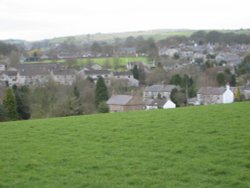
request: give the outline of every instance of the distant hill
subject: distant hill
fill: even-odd
[[[158,29],[154,30],[136,31],[127,32],[113,33],[99,33],[87,35],[81,35],[64,37],[60,37],[48,40],[52,43],[59,43],[67,40],[71,40],[77,42],[81,41],[82,42],[93,41],[97,41],[114,42],[116,38],[125,39],[131,36],[135,37],[142,36],[145,38],[150,38],[150,37],[156,40],[156,41],[160,40],[165,39],[172,36],[187,36],[187,37],[191,35],[198,30],[181,29],[177,30],[163,29]],[[250,35],[250,29],[241,29],[239,30],[219,30],[217,31],[224,32],[232,32],[238,34],[246,34]],[[209,30],[205,30],[206,32],[211,31]]]
[[[116,113],[45,119],[0,123],[0,187],[6,187],[176,187],[225,187],[229,188],[242,187],[250,187],[249,171],[250,167],[249,157],[250,153],[250,102],[232,104],[191,107],[168,110],[139,111],[126,113]]]
[[[158,40],[166,38],[170,36],[178,35],[189,36],[195,31],[193,30],[173,30],[163,29],[159,29],[157,30],[137,31],[126,32],[116,33],[99,33],[88,35],[82,35],[67,37],[62,37],[51,39],[49,40],[52,42],[61,42],[67,40],[71,40],[87,42],[88,40],[95,41],[99,41],[114,42],[116,38],[125,39],[130,36],[136,37],[141,36],[148,38],[152,37],[153,38],[156,40]]]
[[[156,40],[160,40],[165,39],[168,37],[175,36],[189,36],[198,30],[182,29],[155,29],[155,30],[133,31],[129,32],[109,33],[84,34],[84,35],[69,36],[46,39],[39,41],[28,41],[16,39],[11,39],[5,40],[3,41],[10,44],[14,44],[21,45],[19,44],[27,45],[31,43],[38,42],[44,42],[53,44],[57,43],[61,43],[65,41],[71,41],[74,43],[79,44],[83,44],[89,42],[97,41],[101,41],[111,43],[115,41],[118,38],[123,40],[130,36],[136,37],[141,36],[145,38],[149,38],[151,37]],[[216,31],[225,32],[231,32],[239,34],[245,34],[250,35],[250,29],[240,29],[238,30],[218,30]],[[211,31],[209,30],[204,30],[207,31]]]

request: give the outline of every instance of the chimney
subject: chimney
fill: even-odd
[[[228,82],[226,85],[226,90],[230,90],[230,86]]]

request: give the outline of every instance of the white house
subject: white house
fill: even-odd
[[[171,99],[168,99],[164,105],[163,108],[165,109],[176,108],[176,104],[171,101]]]
[[[211,104],[215,104],[228,103],[232,103],[234,100],[234,94],[231,90],[229,85],[227,85],[226,88],[222,87],[204,87],[200,88],[198,92],[197,93],[197,100],[199,104],[206,104],[204,105]]]
[[[6,65],[4,64],[0,64],[0,71],[6,71]]]
[[[175,102],[174,104],[171,100],[172,99],[165,100],[167,99],[146,99],[145,102],[146,108],[147,110],[152,109],[161,109],[161,108],[165,109],[176,108]]]
[[[146,87],[143,94],[143,98],[146,99],[146,98],[151,99],[155,99],[159,97],[159,96],[163,98],[169,98],[171,93],[173,89],[177,87],[178,86],[172,85],[154,85]]]
[[[166,99],[146,99],[144,101],[145,105],[145,109],[147,110],[154,109],[164,108],[163,107],[166,102]]]

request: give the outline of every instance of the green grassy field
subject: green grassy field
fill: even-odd
[[[0,187],[105,187],[167,187],[171,188],[176,187],[190,188],[199,187],[220,187],[231,188],[240,187],[245,188],[250,186],[250,102],[225,105],[217,105],[183,108],[168,110],[158,110],[94,115],[24,121],[0,123]]]
[[[89,62],[96,63],[101,65],[110,64],[112,66],[114,66],[117,61],[119,65],[127,65],[128,62],[143,62],[147,64],[149,64],[150,63],[147,57],[121,57],[117,58],[113,57],[108,57],[106,58],[86,58],[78,59],[77,62],[78,65],[83,65],[88,63]]]
[[[128,62],[144,62],[145,64],[149,64],[151,63],[147,57],[121,57],[117,58],[113,57],[103,57],[99,58],[85,58],[77,59],[77,65],[80,66],[90,63],[96,63],[102,65],[108,64],[112,67],[118,62],[119,65],[127,65]],[[53,62],[62,63],[66,63],[67,60],[59,60],[55,61],[47,60],[43,60],[45,61],[33,62],[25,62],[25,64],[29,64],[44,63],[49,63]]]

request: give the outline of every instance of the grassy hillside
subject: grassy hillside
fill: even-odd
[[[159,110],[84,116],[25,121],[0,123],[0,187],[121,187],[191,187],[220,187],[231,188],[240,187],[250,187],[250,102],[225,105],[217,105],[182,108],[170,110]]]
[[[147,57],[121,57],[117,58],[113,57],[105,57],[103,58],[86,58],[78,59],[77,62],[78,65],[83,65],[88,63],[89,62],[96,63],[102,65],[104,65],[108,63],[112,68],[116,63],[120,65],[126,65],[130,62],[143,62],[147,64],[151,63]]]
[[[148,64],[153,63],[148,59],[150,58],[144,57],[118,57],[120,58],[112,57],[102,57],[98,58],[83,58],[77,59],[76,63],[78,66],[82,66],[87,64],[90,63],[94,63],[98,64],[102,66],[107,64],[113,67],[118,64],[120,66],[128,65],[126,64],[129,62],[145,62],[143,63]],[[68,61],[66,60],[59,60],[55,61],[47,60],[42,60],[44,61],[34,62],[26,62],[23,64],[28,64],[45,63],[49,63],[54,62],[61,63],[65,63]]]
[[[194,32],[194,30],[190,30],[186,29],[187,30],[182,29],[178,30],[162,29],[155,29],[155,30],[135,31],[128,32],[112,33],[99,33],[87,35],[81,35],[64,37],[60,37],[52,39],[50,39],[50,42],[53,43],[60,43],[67,40],[71,40],[76,42],[99,41],[114,42],[116,38],[125,39],[130,36],[136,37],[141,36],[143,36],[145,38],[149,38],[151,37],[155,39],[155,40],[159,40],[164,39],[168,37],[176,35],[189,36]]]
[[[60,37],[52,39],[49,39],[50,43],[60,43],[66,41],[71,41],[76,43],[80,43],[90,41],[97,41],[114,42],[116,38],[124,39],[124,40],[128,37],[132,36],[135,37],[142,36],[146,39],[151,37],[157,41],[160,40],[165,39],[172,36],[185,36],[189,37],[190,36],[195,32],[198,30],[184,29],[156,29],[154,30],[134,31],[129,32],[109,33],[99,33],[87,35],[78,35],[74,36]],[[217,30],[220,32],[232,32],[238,34],[250,34],[250,29],[241,29],[239,30]],[[203,30],[208,32],[213,30]]]

